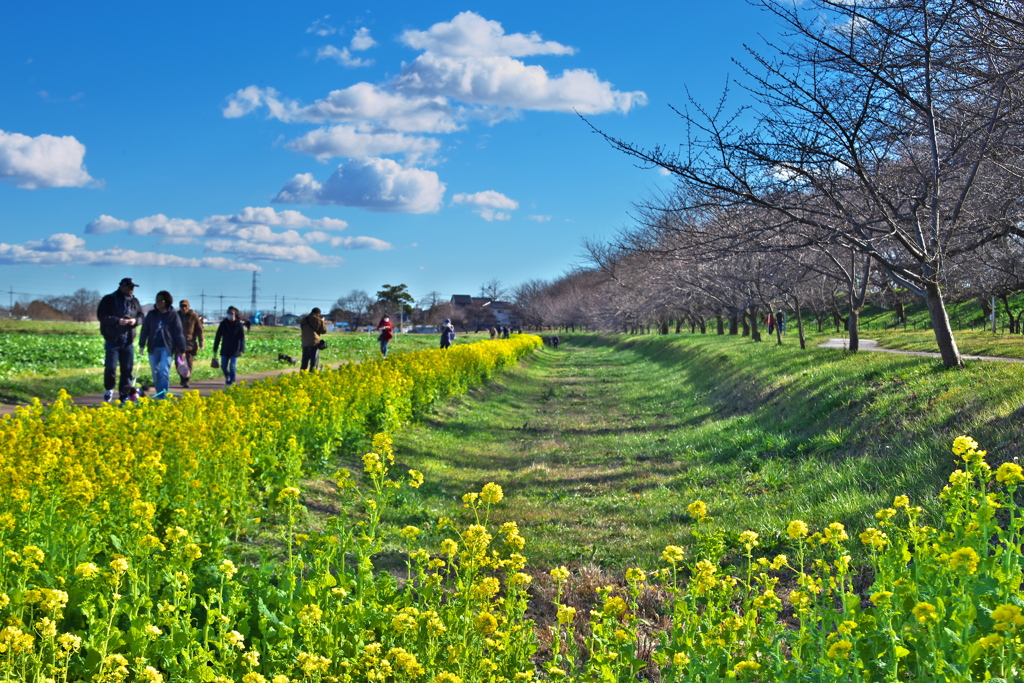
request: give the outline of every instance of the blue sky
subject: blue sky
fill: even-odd
[[[670,185],[657,171],[639,169],[588,129],[574,110],[615,136],[643,144],[679,142],[683,129],[668,105],[685,106],[687,92],[712,105],[739,69],[729,60],[776,29],[769,18],[740,0],[711,3],[638,1],[614,13],[589,3],[490,2],[481,7],[445,2],[368,4],[329,2],[30,3],[0,0],[0,285],[5,306],[12,287],[16,300],[88,289],[111,292],[123,275],[137,279],[145,303],[161,288],[198,305],[200,294],[247,308],[255,270],[261,309],[273,309],[274,297],[287,297],[289,310],[328,305],[354,288],[374,292],[384,284],[406,283],[414,297],[478,293],[483,283],[496,279],[508,287],[533,278],[553,279],[580,260],[582,237],[605,237],[630,222],[631,204]]]

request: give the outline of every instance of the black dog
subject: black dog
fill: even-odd
[[[287,362],[291,365],[294,365],[298,362],[294,358],[286,354],[280,353],[278,357],[279,361]]]

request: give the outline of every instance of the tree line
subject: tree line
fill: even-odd
[[[899,312],[912,299],[925,303],[945,366],[962,365],[948,313],[949,301],[998,298],[1017,332],[1023,312],[1012,305],[1012,295],[1024,289],[1024,231],[1021,226],[1024,171],[1021,78],[1024,73],[1024,3],[995,0],[810,0],[799,4],[780,0],[752,0],[783,27],[782,37],[757,50],[748,46],[737,84],[747,96],[742,106],[733,106],[729,89],[711,106],[692,99],[677,109],[683,131],[679,143],[643,147],[596,129],[612,146],[647,167],[664,169],[676,180],[671,190],[637,203],[634,223],[609,240],[585,243],[590,266],[538,291],[567,321],[575,318],[566,296],[574,292],[591,301],[588,323],[617,329],[681,319],[745,326],[759,339],[758,323],[766,312],[785,306],[800,324],[804,311],[843,313],[852,351],[858,348],[859,314],[870,298],[886,301]]]

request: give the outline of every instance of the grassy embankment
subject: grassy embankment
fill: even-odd
[[[60,389],[66,389],[72,396],[103,392],[104,350],[97,323],[22,321],[0,319],[0,403],[24,402],[35,396],[46,401],[55,399]],[[252,327],[247,336],[245,355],[239,360],[238,371],[240,375],[270,371],[289,367],[277,357],[282,353],[301,361],[300,335],[297,327]],[[375,333],[330,333],[325,336],[329,347],[321,353],[321,364],[330,365],[378,357],[379,351]],[[209,366],[217,326],[206,326],[205,331],[205,348],[197,358],[194,378],[198,380],[222,377],[221,372]],[[437,335],[400,335],[391,345],[392,352],[396,353],[437,347]],[[140,381],[149,381],[148,359],[136,354],[136,371]],[[482,335],[460,335],[456,343],[468,343]],[[176,374],[172,371],[172,387],[176,385]]]
[[[616,570],[632,565],[654,568],[665,545],[694,546],[693,525],[685,506],[697,499],[705,500],[728,547],[736,551],[738,534],[747,528],[759,532],[764,553],[783,547],[783,531],[790,520],[801,518],[815,528],[840,520],[854,533],[876,523],[873,512],[892,503],[894,495],[905,494],[929,513],[937,509],[937,494],[955,465],[949,446],[956,436],[969,433],[990,450],[993,467],[1024,452],[1019,425],[1024,417],[1024,365],[977,362],[960,371],[945,371],[935,360],[878,353],[848,354],[842,351],[753,343],[741,337],[684,335],[603,338],[595,335],[564,335],[562,348],[538,353],[520,369],[437,410],[431,420],[396,435],[395,449],[401,464],[423,471],[427,482],[419,491],[403,491],[393,523],[423,525],[456,509],[462,495],[491,480],[505,487],[506,502],[492,514],[492,522],[517,521],[529,541],[525,553],[537,569],[572,562]]]

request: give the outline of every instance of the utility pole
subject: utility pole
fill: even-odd
[[[286,313],[286,298],[283,294],[282,297],[282,317],[287,314]]]
[[[11,286],[9,292],[9,311],[13,311],[13,286]]]
[[[224,317],[225,313],[224,312],[223,300],[224,296],[222,293],[220,296],[219,294],[220,304],[220,317]]]
[[[201,293],[201,316],[202,314],[204,318],[205,316],[205,290],[203,289]]]
[[[255,315],[257,308],[257,271],[253,271],[252,276],[251,308],[250,315]]]
[[[277,295],[275,292],[274,303],[274,311],[275,321],[277,317]]]

